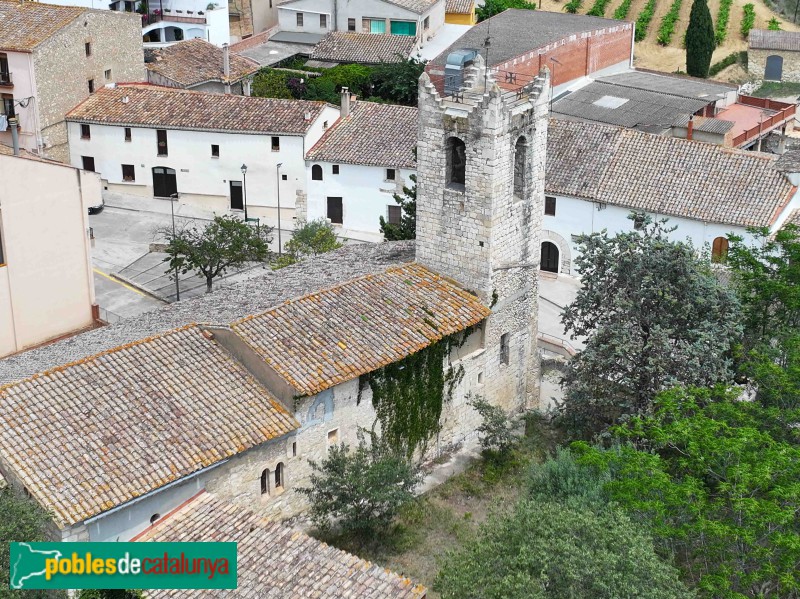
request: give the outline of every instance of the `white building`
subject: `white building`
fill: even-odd
[[[145,48],[164,47],[179,41],[199,38],[219,46],[230,42],[230,16],[227,2],[223,0],[212,2],[205,0],[151,0],[146,14],[142,15],[142,35]],[[120,0],[111,4],[112,10],[128,10],[128,0]]]
[[[416,144],[417,108],[360,101],[351,103],[348,92],[342,95],[342,117],[316,144],[306,155],[308,190],[307,211],[300,216],[309,220],[328,218],[337,229],[337,233],[341,238],[375,242],[383,240],[377,225],[381,216],[391,223],[400,223],[401,208],[393,199],[393,193],[402,194],[402,186],[412,186],[410,178],[416,170],[414,151]]]
[[[305,154],[339,116],[339,109],[325,103],[203,93],[151,86],[124,86],[113,89],[103,89],[68,114],[70,147],[73,165],[100,173],[107,189],[148,196],[168,197],[177,192],[181,201],[219,212],[247,210],[248,217],[265,218],[270,225],[277,223],[279,200],[284,228],[295,215],[295,201],[306,194]]]
[[[55,162],[5,155],[8,150],[3,146],[0,155],[0,358],[92,326],[96,316],[95,297],[88,230],[88,207],[100,204],[101,190],[99,177]]]

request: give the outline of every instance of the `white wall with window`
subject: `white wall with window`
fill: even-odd
[[[387,166],[368,166],[339,163],[307,161],[308,193],[306,220],[329,218],[336,227],[338,235],[345,239],[358,241],[377,242],[382,240],[379,227],[379,217],[394,220],[400,217],[399,205],[392,198],[393,193],[402,194],[402,186],[412,184],[409,178],[416,171]]]

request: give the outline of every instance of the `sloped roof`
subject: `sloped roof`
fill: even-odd
[[[446,0],[446,13],[463,14],[470,14],[474,11],[475,5],[474,0]]]
[[[312,60],[347,63],[361,63],[370,64],[402,62],[410,56],[415,44],[414,36],[344,32],[330,32],[315,47],[310,58]]]
[[[192,325],[161,335],[148,338],[43,373],[0,388],[0,459],[11,466],[32,496],[64,526],[79,522],[257,445],[295,430],[300,425],[248,372],[196,326]]]
[[[145,49],[149,59],[146,63],[147,69],[185,87],[189,87],[212,81],[224,81],[223,60],[223,49],[200,38],[193,38],[161,48]],[[257,71],[260,67],[256,62],[231,52],[229,82],[234,83]]]
[[[637,131],[597,124],[551,119],[548,134],[547,169],[545,187],[548,194],[572,196],[656,213],[740,226],[763,226],[771,224],[794,193],[795,188],[775,167],[775,155],[732,149],[710,144],[644,133]]]
[[[416,168],[413,151],[416,145],[418,109],[413,107],[357,101],[353,106],[349,115],[335,123],[312,148],[306,156],[307,160],[345,163],[375,166]]]
[[[285,303],[262,314],[250,316],[233,323],[230,328],[300,394],[311,395],[397,361],[426,347],[442,338],[482,321],[491,313],[477,298],[418,264],[414,263],[359,278]]]
[[[75,6],[61,6],[46,4],[38,2],[13,0],[0,0],[0,50],[19,51],[27,52],[31,51],[61,29],[69,24],[89,9]]]
[[[416,13],[421,14],[427,11],[431,7],[441,0],[379,0],[387,3],[392,4]],[[283,7],[299,2],[304,0],[285,0],[281,1],[278,1],[278,6]]]
[[[66,120],[88,123],[195,130],[294,135],[303,135],[308,131],[325,106],[325,102],[248,97],[236,95],[208,93],[148,85],[127,85],[114,88],[102,88],[68,113]]]
[[[135,540],[162,542],[237,542],[237,589],[224,595],[241,599],[290,599],[314,597],[320,599],[423,599],[426,594],[425,588],[382,567],[325,544],[285,525],[272,522],[248,510],[228,503],[203,492],[185,505],[158,522]],[[174,597],[219,597],[219,591],[199,590],[146,590],[144,596],[155,599]]]
[[[781,31],[777,31],[758,29],[751,29],[749,35],[749,48],[754,49],[780,50],[789,51],[800,51],[800,32]]]

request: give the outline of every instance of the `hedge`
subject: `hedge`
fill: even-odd
[[[576,14],[580,8],[582,4],[582,0],[571,0],[565,5],[564,9],[566,12]]]
[[[649,0],[637,17],[636,24],[635,41],[642,41],[646,36],[648,27],[654,15],[657,0]]]
[[[726,68],[734,64],[738,63],[746,65],[747,53],[745,50],[740,52],[735,52],[728,55],[720,61],[711,65],[709,69],[709,77],[714,76]]]
[[[606,8],[610,1],[611,0],[596,0],[591,8],[587,13],[587,15],[600,17],[604,17]]]
[[[721,0],[715,27],[715,42],[717,46],[721,45],[725,40],[727,36],[727,30],[730,14],[730,10],[733,0]]]
[[[620,6],[616,9],[614,13],[613,18],[619,20],[625,20],[630,10],[632,0],[623,0]]]
[[[743,37],[747,39],[749,35],[749,31],[753,28],[755,21],[755,15],[754,4],[749,3],[744,5],[743,9],[744,15],[742,21],[740,30]]]
[[[657,38],[657,42],[661,45],[666,46],[670,44],[675,28],[675,26],[679,18],[679,12],[682,4],[682,0],[674,0],[670,8],[669,12],[665,14],[661,22]]]

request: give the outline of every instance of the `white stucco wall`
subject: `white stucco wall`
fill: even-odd
[[[0,234],[4,251],[4,265],[0,267],[0,357],[92,325],[92,305],[95,300],[88,233],[87,207],[91,203],[99,203],[100,181],[96,175],[84,173],[68,166],[8,156],[0,156]]]
[[[40,128],[37,105],[35,80],[31,57],[30,53],[16,52],[3,52],[7,57],[13,88],[0,88],[0,93],[11,95],[17,100],[34,97],[25,107],[15,105],[15,111],[20,126],[19,135],[20,147],[32,151],[36,151]],[[0,144],[12,146],[12,138],[10,128],[4,132],[0,132]],[[0,111],[4,112],[2,105],[0,103]]]
[[[397,206],[392,197],[393,192],[402,194],[402,186],[412,184],[408,177],[415,172],[409,169],[396,169],[396,180],[392,182],[385,179],[386,167],[379,167],[345,164],[339,164],[339,175],[332,174],[333,163],[307,161],[308,207],[307,221],[327,217],[327,197],[343,197],[343,225],[336,230],[340,237],[360,241],[377,242],[382,240],[379,228],[379,217],[388,218],[388,206]],[[323,181],[312,180],[311,167],[318,163],[323,169]]]

